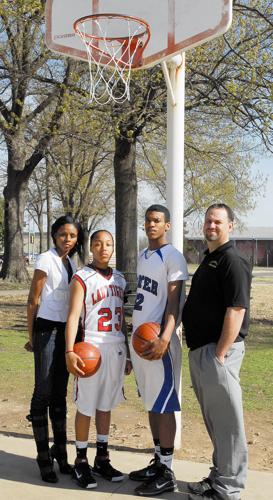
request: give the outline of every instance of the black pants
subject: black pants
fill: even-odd
[[[52,425],[54,439],[54,443],[61,448],[66,447],[66,400],[68,379],[69,375],[66,368],[65,357],[65,323],[51,321],[39,318],[35,322],[33,348],[34,352],[35,372],[35,385],[31,403],[30,414],[38,453],[48,452],[48,409]]]

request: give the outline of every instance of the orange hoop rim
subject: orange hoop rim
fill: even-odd
[[[74,21],[73,26],[74,32],[83,38],[84,38],[85,43],[94,49],[104,54],[104,56],[109,57],[108,54],[97,46],[96,43],[101,40],[105,40],[108,42],[112,42],[116,41],[120,43],[127,43],[129,46],[129,43],[135,40],[138,40],[146,36],[146,39],[141,47],[141,54],[143,53],[150,39],[151,34],[149,24],[144,20],[140,18],[128,15],[119,14],[113,13],[105,13],[101,14],[96,14],[84,16]],[[91,34],[83,32],[79,27],[79,24],[88,21],[94,21],[98,19],[105,19],[118,19],[132,21],[139,23],[140,26],[143,26],[144,30],[140,33],[129,36],[101,36],[97,34]],[[132,67],[135,67],[141,64],[139,56],[135,62],[131,64]],[[131,66],[127,63],[122,63],[126,66]]]

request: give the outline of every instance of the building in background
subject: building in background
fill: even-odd
[[[235,229],[232,234],[231,238],[238,250],[244,254],[254,266],[273,267],[273,227],[249,227],[241,230]],[[188,263],[200,263],[203,258],[203,253],[206,248],[203,235],[201,230],[193,231],[188,226],[188,233],[187,231],[184,252]]]

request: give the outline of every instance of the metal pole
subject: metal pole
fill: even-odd
[[[183,53],[168,61],[167,64],[162,63],[162,67],[166,82],[167,88],[167,205],[171,214],[171,229],[169,232],[169,239],[176,248],[183,253],[183,231],[184,193],[184,119],[185,97],[185,54]],[[181,449],[181,431],[182,425],[181,412],[175,412],[176,426],[175,449]],[[182,325],[176,330],[182,344]],[[180,385],[179,397],[180,403],[182,399],[181,395],[182,393]],[[183,294],[185,298],[185,288]]]
[[[171,88],[167,81],[168,96],[167,107],[167,205],[170,211],[172,226],[169,234],[169,238],[172,243],[179,251],[183,252],[183,222],[184,200],[184,118],[185,96],[185,53],[179,55],[167,62],[169,74],[169,80],[171,84]]]

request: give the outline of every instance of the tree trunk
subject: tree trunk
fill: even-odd
[[[90,262],[90,239],[89,232],[87,227],[84,227],[84,233],[83,252],[83,260],[85,264],[89,264],[87,263]]]
[[[118,137],[115,142],[114,168],[115,182],[115,195],[116,211],[115,216],[116,238],[116,267],[125,273],[127,281],[132,281],[132,277],[131,273],[136,273],[137,257],[137,187],[136,164],[136,144],[134,140],[129,140],[123,137]]]
[[[84,235],[83,248],[83,262],[84,264],[88,264],[89,261],[90,263],[90,236],[89,232],[88,221],[89,217],[83,216],[80,218],[80,222],[83,230]]]
[[[41,253],[45,251],[46,250],[45,246],[46,246],[44,235],[43,220],[43,211],[41,211],[41,212],[37,214],[38,218],[38,222],[39,238],[40,239],[39,244],[39,253]]]
[[[0,275],[1,278],[8,279],[14,281],[25,281],[28,277],[23,249],[23,238],[22,229],[24,226],[24,214],[27,192],[27,182],[22,175],[22,172],[11,171],[8,177],[7,184],[4,189],[4,197],[5,203],[4,216],[5,222],[4,245],[5,251],[3,264]]]

